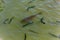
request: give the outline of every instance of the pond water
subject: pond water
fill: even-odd
[[[60,40],[60,5],[57,0],[53,1],[55,0],[0,0],[0,4],[1,2],[0,7],[1,5],[0,10],[0,38],[1,36],[0,40]],[[23,20],[23,19],[31,16],[32,15],[39,14],[37,13],[41,13],[41,15],[38,15],[31,20],[29,21],[33,21],[33,23],[28,25],[24,27],[23,28],[23,23],[22,25],[21,20]],[[45,22],[45,24],[42,23]],[[42,20],[40,19],[43,18]]]

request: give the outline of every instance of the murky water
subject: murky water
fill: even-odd
[[[24,37],[25,39],[26,40],[60,40],[60,35],[59,37],[60,33],[60,7],[58,3],[57,2],[59,1],[55,0],[56,1],[52,0],[40,0],[42,1],[38,0],[2,0],[4,1],[0,0],[1,2],[0,7],[1,5],[0,10],[1,10],[0,13],[0,35],[1,39],[0,40],[24,40]],[[21,22],[22,19],[28,17],[32,15],[34,15],[38,13],[40,12],[43,14],[39,15],[32,20],[34,23],[26,26],[26,27],[23,28],[23,26],[22,28],[23,24]],[[42,20],[46,23],[45,24],[41,23],[40,20],[43,16],[44,20]],[[30,8],[27,10],[28,7],[30,7],[33,6],[35,7]],[[26,34],[26,38],[25,38],[24,34]],[[12,19],[10,18],[15,17]],[[55,37],[56,36],[58,37]]]

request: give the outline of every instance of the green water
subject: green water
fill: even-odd
[[[56,38],[56,37],[52,36],[49,33],[52,33],[54,34],[57,35],[57,36],[60,35],[60,27],[59,24],[56,23],[56,20],[58,20],[60,18],[60,15],[55,12],[59,12],[59,10],[54,10],[53,8],[51,9],[51,8],[47,7],[48,4],[46,5],[46,4],[43,4],[41,7],[39,4],[42,3],[41,1],[37,0],[34,1],[34,2],[29,4],[28,3],[30,0],[4,0],[4,3],[3,3],[4,5],[3,6],[4,6],[4,8],[2,7],[3,8],[2,11],[0,11],[0,37],[1,37],[1,39],[3,39],[3,40],[24,40],[24,35],[26,33],[27,34],[27,39],[26,40],[59,40],[59,38]],[[40,15],[33,19],[34,22],[33,24],[29,25],[24,28],[22,27],[23,24],[20,23],[21,20],[26,17],[39,13],[39,12],[42,12],[42,15]],[[11,17],[14,17],[14,18],[10,24],[7,23],[7,24],[5,24],[3,23],[5,19],[9,18],[10,19]],[[27,7],[35,5],[34,6],[37,6],[35,8],[31,9],[29,11],[26,11],[26,9]],[[40,19],[41,17],[44,17],[45,22],[46,21],[46,24],[43,24],[40,22]],[[32,30],[38,33],[38,34],[29,31],[29,30]],[[55,24],[54,25],[51,23],[50,22],[54,22]],[[44,5],[46,5],[45,7]],[[44,8],[42,9],[42,8]],[[44,2],[43,3],[44,3]],[[40,8],[40,9],[39,9]],[[58,19],[57,19],[58,18]]]

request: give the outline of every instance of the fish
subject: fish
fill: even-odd
[[[49,33],[50,35],[57,38],[57,36],[55,34]]]
[[[28,23],[29,22],[38,15],[42,14],[41,13],[40,11],[40,13],[27,17],[21,20],[21,23]]]
[[[27,12],[28,11],[30,10],[28,9],[35,8],[35,6],[31,6],[27,8]]]
[[[43,16],[40,20],[41,23],[45,24],[45,21],[44,23],[43,19],[44,21]]]
[[[9,25],[11,23],[14,18],[13,16],[12,19],[11,17],[8,23]]]
[[[31,32],[38,34],[38,33],[32,30],[28,30]]]
[[[32,24],[34,22],[28,22],[28,23],[23,25],[23,27],[27,27],[25,26]]]
[[[3,23],[6,24],[10,24],[14,18],[13,16],[12,18],[8,19],[10,18],[5,19]]]

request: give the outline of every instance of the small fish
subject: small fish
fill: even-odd
[[[21,23],[26,23],[24,22],[28,23],[34,18],[38,15],[42,14],[40,13],[36,14],[25,18],[23,19],[22,19]]]
[[[28,7],[27,10],[28,11],[30,10],[28,9],[35,8],[35,6],[30,6],[32,7]]]
[[[14,18],[14,17],[10,18],[11,19],[7,18],[6,21],[5,19],[3,23],[6,24],[10,24]]]
[[[50,35],[57,38],[57,36],[55,34],[49,33]]]
[[[28,30],[31,32],[38,34],[38,33],[32,30]]]
[[[45,22],[43,20],[45,19],[41,18],[40,21],[41,23],[45,24]]]
[[[8,24],[10,24],[14,18],[13,16],[9,21]]]
[[[32,24],[34,22],[30,22],[22,26],[25,27],[28,25]]]
[[[24,40],[26,40],[27,36],[25,33],[24,38]]]

